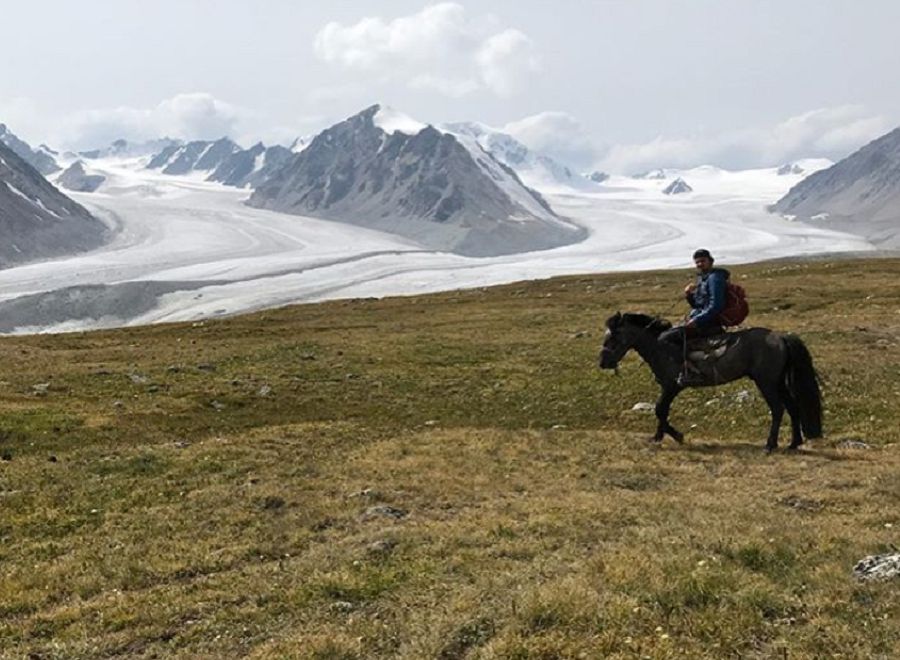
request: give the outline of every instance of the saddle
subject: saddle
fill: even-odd
[[[704,338],[691,339],[687,343],[687,359],[693,363],[714,362],[721,358],[729,348],[737,343],[741,339],[737,333],[725,333]]]

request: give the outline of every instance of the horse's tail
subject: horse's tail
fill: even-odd
[[[802,431],[806,437],[811,439],[822,437],[822,405],[818,377],[813,365],[812,358],[807,348],[800,338],[795,335],[787,334],[783,338],[787,351],[787,361],[785,371],[785,384],[798,405]]]

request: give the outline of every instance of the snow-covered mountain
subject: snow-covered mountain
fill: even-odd
[[[637,179],[652,180],[662,180],[667,179],[671,175],[672,171],[660,168],[656,168],[645,172],[638,173],[633,175],[633,178]]]
[[[249,149],[236,152],[225,158],[206,180],[241,188],[256,188],[289,162],[296,155],[292,149],[278,145],[266,147],[260,142]]]
[[[825,169],[813,173],[798,183],[770,209],[779,213],[860,234],[882,247],[900,247],[900,127],[889,133],[871,142],[846,158]]]
[[[456,136],[463,142],[473,141],[497,160],[513,169],[526,185],[539,189],[566,187],[580,190],[594,189],[593,183],[568,167],[547,156],[533,151],[511,136],[498,130],[477,122],[456,122],[442,125],[439,128]]]
[[[84,161],[78,160],[71,165],[61,174],[56,179],[56,183],[61,187],[76,192],[95,192],[105,181],[106,177],[100,174],[90,173],[85,170]]]
[[[88,250],[102,244],[108,233],[107,227],[84,208],[61,193],[34,168],[4,143],[0,143],[0,267],[7,267],[13,264]]]
[[[155,155],[168,148],[183,146],[183,141],[166,137],[142,142],[130,142],[124,139],[117,139],[105,148],[79,152],[77,155],[82,158],[92,159],[109,158],[125,158],[149,156]]]
[[[171,144],[155,155],[147,165],[148,169],[161,169],[162,173],[172,175],[181,175],[196,171],[212,172],[221,165],[224,161],[237,152],[242,151],[241,147],[227,137],[214,141],[193,141],[186,144]]]
[[[663,193],[669,195],[688,193],[693,191],[693,189],[682,177],[678,177],[662,190]]]
[[[324,131],[269,180],[257,187],[247,204],[255,207],[346,222],[405,236],[429,248],[472,256],[485,256],[546,249],[582,240],[584,231],[558,218],[539,194],[525,186],[513,170],[497,160],[474,139],[461,137],[415,121],[400,113],[375,105]]]
[[[0,142],[6,146],[42,174],[46,176],[62,169],[57,163],[55,157],[55,152],[44,145],[34,149],[27,143],[19,138],[4,124],[0,122]]]

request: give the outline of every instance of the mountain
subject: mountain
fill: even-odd
[[[241,151],[241,147],[228,138],[224,137],[216,141],[194,141],[183,145],[179,144],[172,144],[166,147],[152,158],[146,168],[151,169],[161,169],[163,174],[180,175],[195,171],[213,171],[228,158],[237,152]]]
[[[648,171],[632,175],[634,176],[632,177],[638,179],[653,180],[663,180],[668,178],[669,174],[666,170],[662,169],[654,169]]]
[[[236,152],[225,158],[206,180],[216,181],[230,186],[256,188],[276,172],[287,164],[294,156],[294,152],[289,148],[278,145],[266,148],[261,142],[248,149]]]
[[[43,145],[38,149],[34,149],[24,141],[11,132],[5,124],[0,123],[0,142],[6,146],[42,174],[46,176],[62,169],[56,162],[53,151]]]
[[[602,183],[609,179],[609,175],[605,172],[595,170],[595,171],[584,175],[586,178],[595,183]]]
[[[170,147],[182,147],[182,141],[166,137],[142,142],[130,142],[124,139],[117,139],[105,148],[79,152],[78,156],[89,159],[108,158],[130,158],[154,155]]]
[[[57,184],[65,189],[77,192],[93,192],[97,190],[101,184],[107,180],[105,176],[98,174],[89,174],[85,170],[83,161],[79,160],[74,163],[61,174],[56,180]]]
[[[796,163],[786,163],[777,168],[777,176],[784,176],[792,174],[801,174],[805,172],[803,167]]]
[[[769,210],[795,217],[800,220],[811,220],[817,224],[858,234],[883,247],[900,247],[900,127],[878,138],[832,166],[813,173],[798,183]]]
[[[513,169],[526,185],[537,188],[556,187],[561,186],[578,189],[595,189],[591,183],[568,167],[547,156],[534,152],[510,135],[476,122],[456,122],[439,126],[443,130],[453,134],[463,141],[474,140],[481,148],[489,153],[498,161]]]
[[[681,177],[678,177],[669,184],[662,192],[668,195],[680,194],[692,192],[693,188],[686,183]]]
[[[5,144],[0,144],[0,267],[92,249],[101,245],[107,237],[108,229],[84,208],[61,193],[34,168]]]
[[[408,237],[429,248],[471,256],[486,256],[545,249],[581,240],[584,231],[558,218],[539,194],[525,187],[514,171],[497,160],[472,140],[466,145],[454,135],[414,121],[377,104],[319,134],[281,170],[257,188],[247,203],[251,206],[355,224]]]

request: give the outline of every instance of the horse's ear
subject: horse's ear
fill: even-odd
[[[606,325],[609,329],[613,329],[617,327],[621,322],[622,316],[621,312],[617,311],[615,315],[612,316],[607,320]]]

